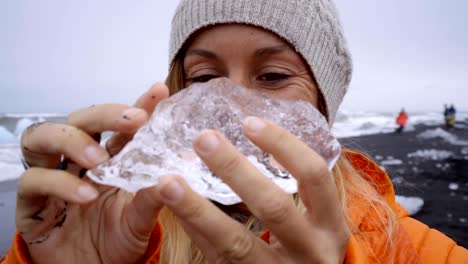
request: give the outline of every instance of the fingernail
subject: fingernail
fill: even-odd
[[[85,157],[87,160],[89,162],[93,164],[98,164],[103,162],[109,158],[109,156],[107,152],[103,149],[97,146],[92,145],[85,148],[84,153]]]
[[[95,190],[91,187],[83,184],[84,185],[80,185],[77,189],[76,192],[80,199],[81,200],[90,201],[95,199],[98,195],[97,191]]]
[[[144,113],[144,110],[143,110],[139,108],[128,108],[122,112],[122,118],[126,120],[130,120],[134,118],[139,115]]]
[[[163,177],[160,183],[159,182],[160,188],[160,193],[163,199],[170,204],[176,204],[182,199],[184,192],[183,188],[182,187],[178,182],[177,180],[173,178]]]
[[[202,152],[206,154],[207,154],[215,150],[219,146],[220,142],[220,141],[217,135],[212,131],[203,131],[200,136],[198,144],[196,144],[197,148]]]
[[[245,118],[243,122],[244,126],[248,129],[249,132],[256,133],[260,132],[266,125],[265,121],[257,117],[250,116],[246,118]]]

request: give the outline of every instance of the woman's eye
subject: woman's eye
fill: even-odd
[[[258,77],[259,81],[274,82],[286,80],[290,77],[289,75],[280,73],[267,73]]]
[[[199,82],[203,83],[215,78],[219,77],[218,76],[210,74],[204,74],[206,75],[202,75],[195,77],[191,78],[190,80],[193,82]]]

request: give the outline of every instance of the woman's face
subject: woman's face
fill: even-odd
[[[318,91],[313,78],[307,65],[299,54],[286,42],[274,34],[256,27],[238,24],[230,24],[228,25],[219,25],[208,28],[195,35],[187,48],[184,60],[185,87],[196,82],[205,82],[216,77],[226,77],[239,84],[252,89],[256,89],[270,96],[286,99],[310,101],[316,108],[318,104]]]

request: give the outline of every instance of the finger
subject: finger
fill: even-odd
[[[145,93],[138,99],[134,106],[134,107],[142,109],[146,112],[148,116],[151,116],[154,110],[156,105],[162,100],[169,96],[169,90],[165,84],[160,83],[156,83]],[[106,143],[106,147],[110,154],[113,155],[119,152],[125,144],[133,138],[133,132],[135,131],[130,132],[120,131],[112,135]],[[139,127],[142,125],[141,123]]]
[[[21,139],[22,152],[27,163],[31,166],[36,166],[52,168],[56,167],[59,161],[61,154],[63,154],[81,166],[87,168],[93,167],[109,158],[107,153],[92,137],[75,127],[62,124],[45,123],[26,130]]]
[[[124,210],[124,218],[127,223],[124,227],[128,228],[131,234],[137,239],[141,241],[147,241],[149,238],[157,222],[157,217],[163,205],[158,198],[158,193],[155,187],[151,187],[138,191],[131,201]]]
[[[296,207],[291,197],[272,181],[260,172],[231,144],[221,135],[217,132],[213,131],[204,131],[200,135],[194,142],[194,146],[197,153],[215,175],[219,177],[233,189],[242,199],[252,213],[264,224],[283,242],[285,247],[291,252],[298,254],[303,253],[310,249],[310,240],[313,236],[310,225]]]
[[[41,133],[45,133],[54,129],[51,124],[45,123],[35,123],[30,126],[26,128],[24,132],[21,136],[20,143],[22,153],[24,160],[26,163],[25,167],[36,166],[48,168],[52,168],[56,166],[60,163],[61,157],[61,153],[52,153],[45,147],[41,146],[37,147],[35,145],[33,150],[31,147],[31,134],[37,133],[36,128],[42,126]],[[45,125],[48,128],[44,128]]]
[[[98,194],[97,190],[93,186],[88,183],[65,171],[40,168],[30,168],[20,177],[17,195],[18,199],[17,201],[18,205],[17,208],[22,208],[27,207],[30,203],[34,203],[36,199],[40,199],[42,197],[47,197],[51,196],[62,199],[69,202],[82,204],[87,203],[97,198]]]
[[[30,168],[20,177],[17,195],[16,218],[17,228],[22,234],[27,241],[33,241],[55,226],[64,221],[66,217],[66,202],[71,202],[81,204],[87,203],[97,198],[98,193],[91,185],[64,171],[39,168]]]
[[[185,226],[190,227],[189,235],[195,232],[198,233],[212,245],[214,250],[221,256],[226,258],[233,263],[261,263],[260,259],[265,263],[275,263],[274,259],[265,244],[239,223],[226,215],[210,202],[194,192],[190,188],[180,177],[172,176],[163,177],[163,178],[157,186],[161,197],[167,207],[177,216],[179,221]]]
[[[74,126],[90,134],[100,133],[104,131],[115,131],[129,133],[135,132],[143,123],[147,121],[148,117],[147,113],[142,109],[130,107],[125,105],[113,104],[104,104],[102,105],[97,105],[72,112],[69,116],[67,121],[69,125]]]
[[[298,181],[299,194],[307,210],[308,215],[313,222],[321,226],[328,226],[335,227],[336,223],[342,222],[343,215],[340,204],[336,187],[332,176],[328,169],[326,164],[322,157],[304,143],[284,129],[271,123],[267,122],[255,117],[248,117],[244,122],[243,130],[246,135],[252,142],[263,150],[273,155],[277,161],[289,171]]]
[[[144,110],[148,113],[149,117],[153,112],[154,111],[157,104],[162,100],[168,97],[169,95],[169,90],[167,86],[163,83],[156,83],[151,86],[149,90],[145,93],[135,102],[134,107],[140,108]]]

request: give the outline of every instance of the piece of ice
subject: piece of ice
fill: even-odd
[[[397,195],[395,196],[395,200],[399,203],[408,211],[410,215],[414,215],[419,212],[422,208],[424,204],[424,200],[422,198],[418,197],[408,197]]]
[[[404,163],[401,160],[397,159],[387,159],[389,160],[385,160],[381,161],[381,165],[385,166],[392,165],[400,165]]]
[[[440,138],[449,143],[454,145],[463,146],[468,146],[468,140],[462,140],[458,139],[456,135],[450,133],[440,128],[435,128],[437,129],[433,129],[427,130],[417,135],[418,138],[427,139]]]
[[[465,155],[468,154],[468,148],[466,147],[461,149],[461,154]]]
[[[420,158],[428,160],[445,160],[453,156],[454,154],[453,152],[445,150],[428,149],[424,149],[422,150],[417,150],[416,152],[410,153],[407,154],[407,157],[412,158]]]
[[[259,149],[246,138],[241,130],[242,121],[249,116],[256,116],[270,121],[288,130],[323,157],[330,171],[340,155],[341,146],[329,130],[328,124],[323,115],[308,102],[274,99],[259,90],[245,88],[237,85],[225,78],[219,78],[203,84],[195,84],[164,100],[158,104],[149,122],[139,129],[132,140],[116,156],[92,170],[88,171],[88,176],[96,182],[121,188],[131,192],[156,185],[161,175],[174,174],[181,175],[194,190],[205,197],[226,205],[238,203],[242,200],[219,178],[211,173],[193,150],[192,142],[203,129],[216,129],[225,135],[246,157],[257,169],[288,193],[297,193],[297,182],[291,175],[275,162],[272,156]]]

